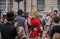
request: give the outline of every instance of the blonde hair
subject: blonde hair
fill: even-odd
[[[24,30],[24,29],[21,25],[19,28],[18,26],[18,33],[17,33],[20,38],[23,34]]]
[[[30,15],[31,18],[36,18],[40,16],[41,14],[39,12],[35,11],[33,12],[31,12]]]

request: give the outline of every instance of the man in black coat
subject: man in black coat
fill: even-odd
[[[59,22],[59,17],[55,16],[57,17],[54,17],[54,26],[50,29],[49,34],[49,35],[48,39],[52,39],[53,35],[56,33],[60,34],[60,25],[58,24]]]
[[[8,22],[4,24],[0,25],[0,31],[2,39],[15,39],[16,33],[17,35],[16,29],[12,23],[12,22],[14,19],[14,17],[13,12],[8,12],[7,15],[7,20]]]

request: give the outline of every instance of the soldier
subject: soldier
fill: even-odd
[[[7,15],[7,23],[3,24],[2,24],[0,28],[1,32],[0,31],[2,39],[15,39],[16,33],[17,35],[16,29],[12,23],[12,22],[14,19],[14,17],[13,12],[8,12]]]

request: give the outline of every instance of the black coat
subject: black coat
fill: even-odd
[[[56,33],[60,33],[60,25],[56,25],[50,29],[49,34],[48,34],[51,38],[52,39],[53,35]]]
[[[11,24],[9,23],[5,23],[7,24],[0,25],[1,26],[0,29],[2,37],[2,39],[15,39],[15,37],[17,34],[16,28]]]

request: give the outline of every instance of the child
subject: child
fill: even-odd
[[[18,39],[27,39],[26,35],[25,34],[24,29],[21,25],[19,28],[18,26],[18,33],[17,33],[18,35]]]

